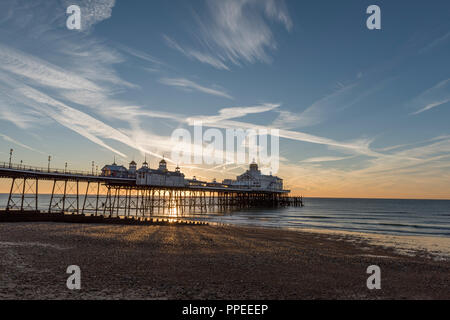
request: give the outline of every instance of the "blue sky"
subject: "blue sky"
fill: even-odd
[[[0,157],[7,162],[9,148],[14,148],[14,161],[46,166],[47,156],[52,154],[54,166],[63,167],[66,161],[71,168],[89,170],[92,159],[99,164],[110,163],[115,155],[118,162],[142,161],[146,153],[154,167],[160,155],[170,156],[170,134],[178,127],[190,128],[190,120],[224,114],[208,125],[216,128],[264,126],[281,129],[280,152],[281,168],[278,175],[285,178],[287,186],[299,193],[316,196],[405,197],[449,198],[450,180],[450,63],[450,3],[446,1],[292,1],[266,0],[192,1],[159,1],[67,0],[25,1],[3,0],[0,5]],[[225,178],[241,172],[245,166],[233,166],[204,170],[181,165],[188,176]],[[67,30],[65,9],[71,4],[78,4],[82,9],[82,31]],[[366,29],[366,7],[375,3],[381,8],[382,30]]]

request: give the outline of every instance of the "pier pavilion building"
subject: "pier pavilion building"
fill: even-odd
[[[236,180],[227,179],[223,180],[223,184],[232,187],[243,188],[257,190],[272,190],[274,191],[283,190],[283,180],[277,176],[267,175],[262,174],[258,167],[257,163],[254,162],[250,164],[249,169],[244,174],[237,176]]]

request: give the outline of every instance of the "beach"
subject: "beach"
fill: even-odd
[[[309,230],[292,230],[212,225],[202,226],[175,225],[171,226],[141,226],[53,223],[0,223],[0,299],[368,299],[450,299],[450,271],[448,238],[414,238]],[[369,290],[365,284],[369,275],[365,271],[372,264],[381,268],[381,290]],[[72,264],[81,268],[81,290],[69,290],[66,286],[68,275],[66,270]]]

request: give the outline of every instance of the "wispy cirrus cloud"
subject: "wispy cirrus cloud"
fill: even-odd
[[[0,133],[0,138],[1,138],[6,141],[12,143],[21,147],[27,149],[31,151],[41,153],[41,154],[44,153],[31,147],[12,138],[4,134]]]
[[[428,44],[420,50],[419,49],[419,54],[426,53],[443,44],[450,40],[450,32],[446,32],[445,34],[437,38]]]
[[[319,99],[300,112],[293,112],[286,110],[278,109],[279,115],[272,123],[273,126],[286,129],[290,129],[317,125],[329,119],[348,108],[356,105],[371,95],[383,89],[396,78],[392,77],[380,80],[375,83],[370,81],[365,81],[360,78],[347,84],[338,83],[337,88],[330,93]]]
[[[190,80],[182,78],[160,78],[160,83],[170,86],[177,87],[189,90],[193,90],[201,92],[207,94],[221,97],[233,100],[233,97],[221,89],[208,87],[204,86]]]
[[[338,157],[328,156],[326,157],[318,157],[308,158],[301,161],[301,162],[306,163],[313,163],[330,162],[346,160],[352,158],[353,158],[353,156],[347,157]]]
[[[205,41],[209,44],[214,45],[219,49],[224,51],[224,55],[235,64],[239,64],[239,61],[244,61],[252,63],[256,61],[268,62],[270,59],[266,49],[276,49],[276,44],[273,34],[269,25],[269,21],[283,24],[287,30],[291,30],[292,24],[289,14],[283,1],[275,0],[243,0],[221,1],[207,1],[208,11],[211,18],[207,24],[202,25],[202,30]]]
[[[4,70],[32,81],[40,85],[58,89],[96,91],[103,91],[100,87],[93,82],[83,77],[76,73],[69,72],[66,70],[41,59],[35,57],[1,44],[0,45],[0,68]]]
[[[188,124],[192,125],[196,122],[200,122],[204,124],[216,124],[221,121],[230,119],[239,118],[243,117],[249,114],[256,114],[268,112],[278,108],[282,105],[280,104],[265,103],[260,105],[255,106],[243,107],[238,107],[224,108],[219,110],[219,114],[210,116],[199,116],[189,117],[185,120]]]
[[[145,144],[132,138],[133,134],[129,135],[124,133],[125,130],[119,130],[109,125],[104,122],[51,97],[40,91],[27,86],[19,85],[14,90],[14,97],[22,103],[30,107],[40,111],[43,115],[52,119],[59,124],[75,132],[94,143],[106,149],[111,151],[124,158],[127,158],[127,155],[106,143],[105,139],[116,141],[140,151],[140,152],[157,157],[161,157],[159,154],[155,153],[149,148],[147,149]]]
[[[115,44],[115,48],[119,49],[119,50],[124,52],[143,61],[145,61],[157,66],[167,66],[164,62],[158,59],[147,53],[137,49],[125,46],[121,44]]]
[[[177,115],[156,111],[115,98],[116,94],[125,89],[135,89],[137,86],[124,80],[115,71],[114,65],[124,63],[131,57],[158,67],[167,65],[147,53],[120,45],[113,47],[85,33],[72,33],[67,36],[67,30],[58,30],[61,17],[40,22],[41,16],[33,14],[41,9],[38,4],[45,4],[37,1],[34,6],[23,2],[23,9],[30,18],[28,24],[37,24],[45,27],[34,33],[24,31],[21,27],[9,29],[12,34],[16,33],[23,36],[23,40],[14,42],[14,47],[0,37],[0,112],[3,120],[10,121],[20,128],[30,128],[45,123],[49,124],[55,122],[104,148],[126,158],[125,153],[115,146],[110,145],[110,141],[116,141],[147,154],[160,157],[153,146],[147,144],[141,137],[155,136],[147,126],[142,130],[141,120],[143,116],[149,119],[166,119],[177,122],[183,122]],[[216,87],[206,87],[185,79],[175,79],[167,78],[167,83],[190,90],[232,99],[223,89]],[[28,49],[38,33],[40,45],[52,54],[44,57],[31,53]],[[8,27],[11,28],[11,22],[22,18],[13,13],[17,8],[13,2],[9,0],[8,5],[12,8],[7,17],[1,16],[8,20]],[[158,140],[166,147],[168,137],[158,136]],[[113,121],[115,125],[109,125],[105,120]],[[89,114],[80,110],[89,110]]]
[[[125,103],[113,98],[117,90],[124,87],[132,88],[136,86],[120,79],[110,66],[121,61],[121,57],[108,52],[108,49],[95,42],[89,41],[91,45],[88,49],[83,45],[66,54],[67,46],[60,54],[60,59],[64,59],[66,65],[62,66],[50,62],[16,49],[0,44],[0,70],[4,71],[3,76],[9,75],[19,83],[24,83],[30,86],[44,88],[51,91],[54,98],[78,104],[94,110],[100,114],[106,113],[111,116],[115,116],[104,108],[122,105]]]
[[[411,103],[414,106],[421,106],[418,110],[412,113],[412,115],[416,115],[424,112],[444,104],[450,102],[450,78],[440,82],[431,88],[425,91],[415,98],[413,100]]]
[[[166,35],[162,35],[167,45],[172,48],[175,49],[183,54],[187,57],[212,66],[218,69],[230,70],[228,66],[220,59],[206,53],[201,52],[193,49],[181,47],[176,41]]]
[[[0,44],[0,90],[2,94],[0,98],[0,113],[4,116],[1,120],[7,120],[23,128],[28,127],[33,123],[53,121],[75,132],[94,143],[125,158],[125,154],[117,149],[110,146],[105,139],[118,141],[126,145],[145,153],[152,154],[150,150],[144,149],[123,133],[102,121],[67,104],[74,103],[92,109],[99,114],[105,113],[114,118],[120,117],[102,107],[109,106],[113,107],[123,105],[124,102],[113,98],[115,88],[119,86],[130,86],[115,75],[114,71],[108,70],[108,65],[122,61],[115,55],[106,53],[101,55],[101,46],[95,46],[95,42],[93,47],[88,48],[82,47],[69,53],[64,50],[60,52],[61,56],[66,57],[64,66],[62,67],[16,49]],[[82,68],[73,71],[81,60],[88,63]],[[17,111],[10,106],[17,105],[19,109]],[[107,72],[95,73],[103,69]],[[102,56],[103,61],[96,61]]]
[[[206,12],[202,18],[197,17],[201,49],[194,49],[188,46],[182,46],[169,37],[165,36],[166,41],[169,46],[179,51],[188,57],[210,65],[218,69],[229,69],[228,64],[240,65],[244,63],[267,62],[271,60],[269,51],[274,51],[277,47],[274,35],[271,29],[271,24],[275,22],[282,24],[289,32],[292,28],[293,24],[286,6],[283,0],[232,0],[226,1],[214,0],[206,2]]]
[[[271,125],[260,125],[243,121],[229,120],[238,117],[234,117],[226,109],[221,109],[226,111],[215,116],[194,116],[186,119],[187,124],[192,125],[197,121],[207,120],[202,124],[207,127],[213,127],[223,129],[237,129],[237,128],[246,130],[250,129],[257,130],[268,130],[277,129],[280,138],[310,143],[314,144],[323,145],[352,153],[362,154],[367,156],[376,157],[382,156],[383,155],[370,149],[370,145],[373,140],[371,139],[355,139],[351,141],[345,141],[343,142],[303,132],[283,129],[280,129]],[[271,111],[280,106],[276,104],[266,104],[253,109],[243,108],[239,117],[249,114],[248,110],[258,110],[261,112]]]
[[[32,128],[35,124],[43,124],[47,122],[45,119],[42,119],[41,114],[33,110],[29,109],[24,109],[17,105],[17,101],[11,98],[2,86],[0,84],[0,92],[1,96],[0,101],[0,119],[6,120],[11,122],[19,128],[23,130]]]
[[[163,113],[149,111],[145,111],[138,107],[125,107],[123,111],[120,107],[113,107],[108,110],[113,118],[119,119],[127,121],[135,127],[130,130],[124,129],[118,129],[97,118],[75,108],[62,101],[57,99],[38,89],[27,85],[14,78],[14,75],[9,75],[0,71],[0,92],[2,92],[1,100],[7,98],[12,101],[21,106],[20,112],[32,110],[36,114],[37,120],[44,119],[47,121],[52,120],[62,126],[76,133],[99,146],[116,154],[123,158],[127,158],[126,154],[116,148],[111,146],[107,141],[115,141],[149,155],[161,158],[161,155],[151,150],[155,143],[151,144],[146,141],[139,138],[137,132],[142,133],[137,121],[138,115],[167,118],[170,116]],[[170,137],[159,136],[158,141],[165,144],[166,149],[171,147],[167,142]],[[10,117],[2,119],[14,122],[14,114]],[[15,140],[9,140],[5,140],[18,144]],[[150,132],[146,131],[147,136],[152,136]],[[166,157],[169,162],[170,158]]]
[[[421,109],[413,113],[412,114],[412,115],[416,115],[431,109],[437,107],[450,101],[450,98],[446,98],[448,99],[445,99],[433,102],[428,104]]]
[[[125,101],[117,99],[116,95],[125,89],[135,89],[139,87],[124,80],[117,73],[114,66],[127,61],[131,56],[147,63],[160,66],[162,62],[143,52],[123,46],[113,47],[87,33],[68,33],[61,23],[66,18],[64,10],[60,10],[63,14],[49,18],[57,8],[61,9],[61,3],[54,1],[30,3],[26,1],[19,5],[21,1],[7,1],[0,4],[1,8],[9,8],[7,16],[0,14],[0,23],[5,22],[10,33],[0,34],[0,112],[2,121],[10,121],[20,128],[29,129],[40,126],[44,123],[50,125],[58,124],[76,133],[99,146],[126,158],[126,154],[109,143],[115,141],[149,155],[161,156],[148,149],[125,133],[127,127],[136,128],[139,120],[130,116],[124,117],[123,108],[148,115],[158,115],[142,107],[127,107],[134,105]],[[92,16],[91,25],[109,17],[108,8],[112,8],[114,1],[91,0],[87,5],[98,12]],[[37,25],[39,30],[31,31],[25,30],[22,16],[29,17],[24,25]],[[37,42],[43,51],[39,55],[30,51],[31,44]],[[8,37],[15,34],[21,35],[15,42],[8,41]],[[46,19],[38,14],[48,6],[49,12],[42,12]],[[86,1],[76,1],[70,4],[84,5]],[[105,119],[113,121],[114,125],[107,124]],[[22,11],[23,15],[16,14],[16,10]]]
[[[90,116],[57,100],[38,90],[22,84],[17,83],[14,79],[10,79],[2,77],[3,81],[8,79],[8,84],[12,84],[10,97],[14,99],[19,103],[35,110],[43,116],[51,119],[63,126],[77,133],[91,141],[123,157],[127,157],[124,154],[106,144],[101,138],[112,138],[131,145],[131,141],[117,130]]]
[[[241,118],[249,114],[263,113],[277,110],[282,104],[265,103],[260,105],[243,107],[222,108],[216,115],[203,115],[189,116],[178,114],[159,112],[150,112],[134,107],[129,107],[123,110],[122,117],[126,119],[142,119],[142,117],[169,119],[184,125],[192,126],[197,122],[201,122],[203,126],[207,127],[223,129],[265,130],[278,129],[280,138],[309,143],[327,146],[341,150],[354,154],[360,154],[372,157],[379,157],[384,155],[370,149],[370,145],[373,139],[355,139],[351,141],[337,141],[332,139],[298,131],[280,129],[271,125],[260,125],[247,122],[233,120],[231,119]],[[140,129],[142,136],[142,130]]]

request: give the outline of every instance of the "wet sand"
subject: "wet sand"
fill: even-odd
[[[450,264],[447,258],[424,249],[416,250],[410,248],[406,254],[397,248],[392,237],[390,246],[361,235],[307,231],[303,232],[286,230],[221,226],[135,226],[52,223],[0,223],[0,299],[450,299]],[[67,277],[66,270],[69,265],[78,265],[81,269],[81,291],[69,291],[66,286]],[[367,277],[366,270],[369,265],[377,265],[381,268],[382,290],[369,290],[366,286]]]

